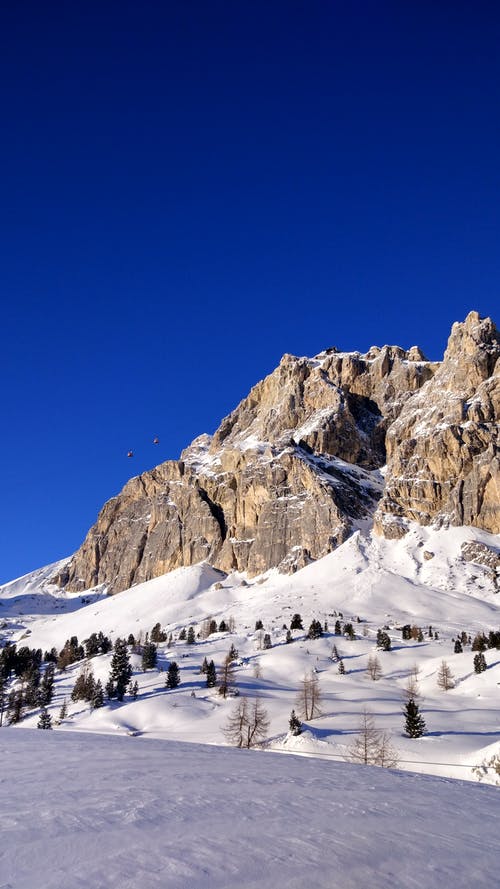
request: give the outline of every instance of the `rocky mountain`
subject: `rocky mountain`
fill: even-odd
[[[274,566],[287,573],[334,550],[360,523],[373,522],[380,533],[390,537],[404,535],[406,518],[425,524],[436,521],[475,525],[495,533],[500,532],[499,489],[500,337],[494,323],[472,311],[462,324],[454,324],[443,362],[429,362],[416,346],[407,351],[395,346],[373,347],[366,354],[341,352],[332,347],[311,359],[285,355],[274,372],[257,384],[212,436],[201,435],[182,454],[180,460],[166,462],[128,482],[120,494],[105,505],[78,552],[54,578],[58,584],[76,592],[102,583],[112,594],[182,566],[188,566],[204,560],[222,571],[246,571],[252,577]]]

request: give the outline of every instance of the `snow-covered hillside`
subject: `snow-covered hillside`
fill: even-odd
[[[491,889],[498,884],[499,836],[498,792],[493,788],[425,776],[271,754],[178,743],[6,729],[0,733],[0,754],[5,778],[0,785],[0,822],[2,834],[1,885],[10,889],[87,889],[92,886],[101,889],[186,889],[274,889],[278,886],[323,889],[432,889],[481,887]]]
[[[333,553],[288,577],[274,571],[249,581],[240,575],[226,576],[204,564],[178,570],[109,598],[97,590],[55,597],[43,571],[0,589],[3,638],[44,650],[60,649],[71,635],[82,641],[99,630],[111,637],[143,636],[158,622],[174,640],[159,646],[158,669],[142,672],[140,655],[131,655],[139,694],[91,711],[89,705],[69,699],[81,662],[57,674],[51,714],[55,721],[65,698],[69,713],[56,729],[141,735],[145,737],[224,744],[223,728],[236,703],[207,687],[200,667],[205,657],[220,668],[232,643],[240,654],[233,676],[240,695],[261,697],[270,721],[266,745],[282,750],[294,745],[297,752],[341,762],[348,754],[365,706],[372,712],[379,730],[387,732],[399,754],[400,768],[457,777],[475,779],[471,769],[500,748],[498,689],[500,682],[500,652],[494,648],[485,652],[488,670],[475,674],[470,643],[457,655],[452,641],[462,630],[471,635],[500,629],[500,603],[490,571],[461,557],[461,544],[474,539],[498,550],[498,538],[471,528],[434,529],[416,526],[401,540],[385,540],[360,530]],[[322,715],[306,723],[307,733],[284,745],[290,712],[305,673],[317,675],[322,695]],[[421,739],[405,737],[402,704],[408,677],[417,670],[419,701],[428,730]],[[234,631],[199,635],[207,618],[234,622]],[[105,683],[109,675],[111,653],[91,658],[94,675]],[[437,685],[437,673],[444,658],[454,675],[454,688],[444,692]],[[175,691],[165,689],[165,672],[172,659],[179,663],[181,684]],[[424,641],[402,640],[401,627],[408,623],[422,628]],[[357,637],[352,641],[334,633],[336,619],[352,623]],[[376,651],[377,630],[385,626],[393,644],[391,651]],[[313,618],[329,627],[318,640],[304,638]],[[293,643],[286,644],[286,630],[294,613],[301,613],[304,629],[292,631]],[[382,677],[374,682],[367,673],[368,658],[376,655],[381,665]],[[181,628],[194,626],[197,641],[193,646],[177,639]],[[19,726],[36,727],[40,711],[32,710]],[[334,644],[346,669],[340,676],[338,662],[331,659]],[[263,649],[263,633],[270,633],[272,648]],[[255,631],[256,621],[262,620],[263,631]]]

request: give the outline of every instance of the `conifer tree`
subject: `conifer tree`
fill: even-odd
[[[294,641],[293,640],[292,634],[290,629],[288,629],[286,633],[286,638],[285,640],[287,644],[288,644]]]
[[[208,663],[206,677],[206,682],[207,688],[212,688],[216,686],[217,682],[217,677],[215,665],[213,659]]]
[[[174,689],[178,687],[180,683],[179,669],[178,665],[175,661],[171,661],[168,668],[166,683],[166,687],[169,689]]]
[[[258,619],[255,624],[255,631],[262,630],[263,628],[263,623],[261,619]]]
[[[187,644],[193,645],[196,641],[194,627],[190,626],[188,630],[187,637]]]
[[[272,647],[271,637],[269,633],[265,633],[263,638],[263,642],[262,645],[263,649],[271,649]]]
[[[41,706],[47,706],[51,703],[53,696],[54,677],[55,669],[54,663],[50,662],[46,668],[40,684],[39,694],[38,696]]]
[[[413,699],[409,699],[404,708],[405,718],[405,731],[409,738],[419,738],[424,734],[426,726],[424,719],[420,713],[418,705]]]
[[[104,706],[104,692],[101,680],[97,680],[95,684],[92,696],[91,701],[90,701],[92,709],[97,709]]]
[[[475,655],[473,660],[474,668],[475,673],[479,674],[483,672],[487,669],[487,665],[484,654],[481,650]]]
[[[301,616],[299,613],[295,613],[292,618],[290,625],[290,629],[292,630],[296,629],[299,630],[303,630],[303,625]]]
[[[289,730],[292,735],[297,736],[302,733],[302,724],[300,720],[297,716],[294,709],[292,709],[289,721]]]
[[[110,680],[114,686],[114,692],[113,696],[122,701],[128,684],[132,674],[132,669],[125,640],[117,638],[115,642],[113,655],[111,662]]]
[[[52,730],[52,721],[50,713],[48,713],[45,707],[42,707],[41,710],[37,726],[38,729],[47,730]]]
[[[463,653],[463,648],[462,643],[460,639],[456,639],[454,646],[454,652],[455,654],[459,653]]]
[[[67,704],[66,699],[64,699],[59,712],[59,717],[58,717],[60,721],[66,719],[67,715]]]
[[[344,675],[346,672],[343,660],[341,659],[339,659],[338,668],[338,672],[340,675]]]
[[[132,683],[130,683],[128,690],[128,694],[131,696],[134,701],[138,698],[139,688],[137,680]]]
[[[143,671],[147,671],[149,669],[155,669],[157,662],[157,647],[153,642],[149,641],[144,644],[142,652],[141,667]]]
[[[335,623],[335,625],[334,629],[335,635],[341,635],[342,633],[342,629],[340,620],[337,619]]]

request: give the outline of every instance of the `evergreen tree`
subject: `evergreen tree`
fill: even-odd
[[[454,646],[454,653],[463,653],[463,647],[461,642],[460,639],[456,639]]]
[[[41,681],[38,698],[41,706],[47,706],[51,703],[53,696],[53,692],[55,668],[54,663],[50,662],[46,668]]]
[[[162,631],[160,623],[156,623],[151,632],[150,640],[156,644],[159,644],[167,640],[167,634],[163,631]]]
[[[288,629],[286,633],[286,643],[288,644],[294,641],[292,635],[291,630]]]
[[[175,661],[171,661],[168,668],[166,683],[166,687],[169,689],[174,689],[178,687],[180,683],[179,669],[178,665]]]
[[[152,642],[149,641],[144,644],[142,652],[141,667],[143,671],[147,671],[149,669],[155,669],[157,662],[157,646]]]
[[[190,626],[188,630],[187,637],[187,644],[195,644],[196,641],[194,627]]]
[[[311,639],[315,639],[320,638],[323,634],[323,629],[320,621],[316,620],[313,620],[310,625],[307,636],[307,638]]]
[[[405,718],[405,731],[409,738],[419,738],[424,734],[426,726],[423,718],[419,711],[419,706],[413,699],[409,699],[404,708]]]
[[[200,668],[200,673],[202,674],[206,674],[207,672],[208,666],[208,662],[206,657],[204,657],[204,659]]]
[[[71,700],[75,702],[81,700],[89,702],[91,701],[95,690],[95,682],[91,666],[89,664],[85,664],[82,668],[78,677],[77,678],[71,694]]]
[[[227,657],[230,661],[234,661],[238,659],[239,655],[239,653],[234,644],[232,643],[229,650]]]
[[[391,651],[391,641],[389,635],[383,630],[379,629],[377,632],[377,648],[381,649],[385,651]]]
[[[486,638],[483,633],[478,633],[475,637],[472,643],[472,651],[476,651],[481,652],[485,651],[487,647],[487,642]]]
[[[475,655],[473,660],[474,668],[475,673],[479,674],[483,672],[487,669],[487,665],[484,654],[481,650]]]
[[[44,654],[44,663],[50,663],[57,664],[58,657],[57,650],[53,646],[50,651],[46,651]]]
[[[344,675],[346,671],[345,668],[344,664],[342,659],[339,659],[338,668],[338,672],[340,675]]]
[[[104,692],[101,680],[97,680],[94,686],[93,693],[90,701],[92,709],[97,709],[104,706]]]
[[[263,623],[261,619],[258,619],[255,624],[255,631],[262,630],[263,628]]]
[[[407,624],[402,626],[401,631],[402,635],[402,639],[407,641],[411,639],[411,624]]]
[[[67,704],[66,699],[64,699],[59,712],[59,720],[62,721],[67,718]]]
[[[269,633],[265,633],[264,635],[263,642],[263,649],[271,649],[272,647],[271,637]]]
[[[22,689],[17,689],[10,692],[8,699],[7,718],[9,724],[16,724],[22,720],[24,707],[24,699]]]
[[[135,638],[133,633],[130,633],[127,639],[127,645],[131,647],[134,647],[136,643],[135,642]]]
[[[302,724],[299,718],[297,717],[294,709],[292,709],[289,721],[289,730],[292,735],[297,736],[302,733]]]
[[[209,635],[213,634],[217,632],[217,623],[215,619],[211,619],[213,620],[210,620],[209,629]]]
[[[138,698],[139,688],[137,680],[135,682],[131,682],[128,689],[128,693],[132,698],[134,701]]]
[[[228,627],[224,619],[220,622],[218,630],[220,632],[228,632]]]
[[[206,677],[206,682],[207,688],[212,688],[216,686],[217,681],[217,677],[215,665],[213,659],[208,663]]]
[[[335,635],[341,635],[342,633],[342,629],[340,620],[337,619],[335,623],[335,625],[334,629]]]
[[[302,630],[304,629],[303,626],[301,615],[299,613],[295,613],[292,618],[290,625],[290,629],[293,630],[293,629]]]
[[[128,684],[132,674],[132,669],[125,640],[117,638],[115,642],[111,665],[110,680],[114,685],[114,696],[120,701],[122,701]]]
[[[37,726],[38,729],[47,730],[52,730],[52,721],[50,713],[48,713],[45,707],[42,707],[41,710]]]

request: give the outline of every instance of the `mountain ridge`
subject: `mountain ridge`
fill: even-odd
[[[53,580],[73,592],[103,584],[108,592],[115,593],[175,569],[205,561],[224,572],[243,571],[253,577],[273,567],[288,573],[324,556],[346,540],[360,522],[374,521],[377,532],[391,537],[405,534],[407,520],[475,525],[496,534],[500,529],[498,502],[499,461],[498,420],[500,412],[500,338],[493,322],[471,311],[463,323],[454,324],[443,362],[428,362],[418,346],[406,351],[396,346],[373,347],[365,354],[328,349],[311,359],[284,355],[276,369],[259,383],[221,423],[213,436],[199,435],[177,460],[165,462],[128,482],[119,495],[106,503],[79,550]],[[379,472],[389,458],[385,479]]]

